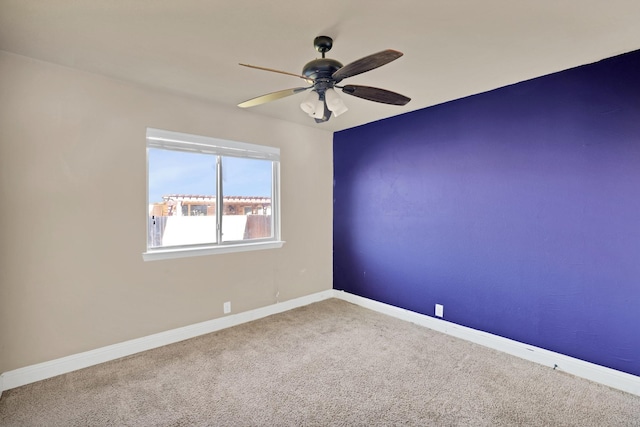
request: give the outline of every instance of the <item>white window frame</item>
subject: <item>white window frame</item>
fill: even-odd
[[[281,240],[280,225],[280,150],[277,148],[234,141],[151,128],[147,128],[146,133],[147,162],[146,175],[146,218],[147,230],[145,234],[149,232],[149,175],[148,152],[149,148],[164,149],[254,159],[268,160],[273,162],[271,209],[273,228],[273,237],[265,239],[227,242],[222,241],[220,234],[214,243],[202,245],[177,246],[162,248],[149,248],[142,254],[144,261],[149,261],[226,253],[281,248],[285,242]],[[219,227],[222,219],[222,180],[220,174],[220,168],[218,168],[216,195],[218,199],[216,206]]]

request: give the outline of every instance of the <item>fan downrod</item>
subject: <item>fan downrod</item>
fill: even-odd
[[[319,36],[314,39],[314,46],[316,50],[322,54],[322,58],[326,57],[325,56],[325,53],[332,49],[333,41],[331,37],[325,36]]]

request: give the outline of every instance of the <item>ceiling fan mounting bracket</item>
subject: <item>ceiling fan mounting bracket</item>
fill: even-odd
[[[314,46],[316,50],[322,54],[322,58],[326,57],[325,56],[325,53],[332,49],[333,41],[331,37],[325,36],[319,36],[314,39]]]

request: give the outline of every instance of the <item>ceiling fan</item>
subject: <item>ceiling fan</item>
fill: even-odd
[[[325,53],[332,49],[333,39],[327,36],[319,36],[314,39],[315,49],[322,54],[322,58],[312,60],[303,67],[302,74],[298,74],[262,67],[245,64],[238,64],[246,67],[289,75],[304,79],[310,86],[287,89],[263,95],[238,104],[242,108],[252,107],[306,91],[311,90],[301,105],[301,109],[318,123],[327,122],[331,116],[331,112],[337,117],[348,109],[334,88],[340,89],[344,93],[364,99],[381,103],[401,106],[406,104],[410,101],[409,97],[387,90],[368,86],[354,85],[337,85],[344,79],[372,70],[388,63],[402,56],[402,52],[389,49],[376,53],[367,56],[343,66],[339,61],[325,57]]]

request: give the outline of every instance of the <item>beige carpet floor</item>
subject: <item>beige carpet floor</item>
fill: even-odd
[[[193,339],[6,391],[0,400],[0,426],[13,426],[364,426],[389,425],[449,426],[640,426],[640,397],[606,387],[337,300],[333,299]]]

